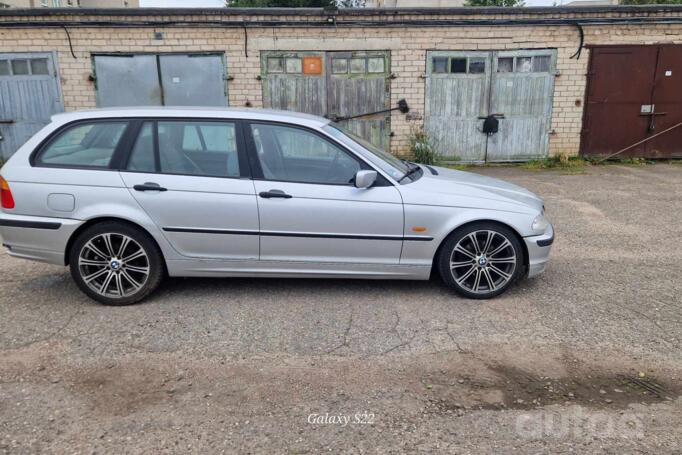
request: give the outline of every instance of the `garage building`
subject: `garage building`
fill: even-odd
[[[0,151],[6,159],[56,111],[127,105],[201,105],[271,107],[312,113],[338,120],[379,147],[397,154],[407,154],[410,136],[422,126],[437,149],[447,160],[470,162],[520,161],[558,155],[605,156],[632,145],[622,156],[655,157],[682,157],[682,46],[682,6],[541,7],[537,8],[424,8],[328,10],[312,9],[147,9],[106,10],[68,9],[0,10]],[[486,117],[496,116],[498,132],[483,131]],[[406,114],[392,109],[404,98],[412,110]]]

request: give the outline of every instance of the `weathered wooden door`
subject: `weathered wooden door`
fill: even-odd
[[[486,115],[488,108],[488,92],[490,84],[490,52],[429,52],[428,57],[426,89],[425,131],[439,154],[446,160],[460,160],[466,162],[484,162],[486,158],[487,137],[480,132],[481,124],[479,117]]]
[[[436,150],[446,159],[468,162],[493,162],[520,161],[547,156],[548,150],[556,51],[552,50],[429,52],[427,58],[426,109],[425,129]],[[498,132],[493,134],[483,132],[483,120],[491,114],[498,114]]]
[[[4,54],[0,53],[0,158],[6,160],[22,145],[41,128],[50,122],[50,118],[53,114],[64,111],[61,97],[57,73],[52,53],[46,53]]]
[[[331,119],[354,116],[384,110],[390,107],[390,60],[388,52],[300,52],[266,51],[261,54],[263,94],[264,107],[301,112],[327,117]],[[370,116],[364,116],[340,122],[374,144],[387,150],[390,142],[390,113],[383,113]]]
[[[551,114],[554,84],[555,53],[547,50],[524,50],[522,51],[501,51],[493,54],[492,77],[490,92],[489,114],[504,114],[499,120],[499,132],[488,137],[486,162],[522,161],[544,157],[548,155]]]
[[[387,110],[390,106],[389,55],[385,52],[329,52],[327,56],[327,82],[328,86],[327,115],[331,119],[357,116],[363,114],[378,112]],[[339,122],[345,127],[356,134],[385,150],[389,150],[390,134],[390,112],[382,112],[374,115],[357,117]]]
[[[262,78],[264,106],[268,108],[308,113],[315,115],[323,116],[327,113],[326,94],[326,79],[324,73],[324,53],[316,52],[268,52],[261,53],[262,67]]]

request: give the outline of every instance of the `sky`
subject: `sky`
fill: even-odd
[[[140,6],[145,7],[220,7],[224,6],[224,0],[140,0]],[[554,2],[554,0],[525,0],[525,4],[528,6],[551,6]],[[557,0],[558,5],[563,1]],[[571,0],[566,0],[563,2],[570,1]]]

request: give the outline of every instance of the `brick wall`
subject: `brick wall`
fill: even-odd
[[[406,27],[305,27],[305,21],[320,19],[318,15],[276,16],[249,16],[248,21],[279,20],[300,21],[301,27],[248,27],[248,45],[245,50],[245,32],[242,28],[169,26],[123,28],[109,27],[68,27],[76,59],[71,55],[65,29],[40,26],[40,22],[48,20],[79,21],[98,20],[133,21],[186,21],[217,20],[214,16],[189,15],[118,17],[61,15],[28,17],[0,15],[0,23],[10,21],[32,21],[24,28],[0,28],[0,52],[56,51],[64,103],[67,110],[96,107],[94,83],[87,80],[93,71],[91,54],[118,52],[176,52],[213,51],[225,53],[228,73],[234,79],[228,82],[229,102],[231,106],[244,106],[248,101],[255,107],[262,106],[261,83],[256,79],[260,72],[260,50],[355,50],[378,49],[391,51],[391,69],[398,77],[391,81],[391,97],[394,104],[404,97],[416,112],[423,115],[425,100],[425,70],[427,50],[486,50],[556,48],[558,74],[555,81],[550,140],[550,154],[577,155],[579,148],[589,49],[584,49],[580,59],[571,59],[579,44],[578,28],[572,25]],[[623,25],[584,25],[585,45],[624,44],[682,43],[682,24],[659,24]],[[394,112],[392,119],[392,151],[399,154],[406,151],[410,130],[420,124],[422,120],[409,120],[403,115]],[[591,13],[565,13],[572,18],[617,15],[622,17],[632,13]],[[467,19],[509,19],[506,15],[497,11],[476,16],[466,15]],[[647,16],[682,17],[682,10],[651,12]],[[391,21],[390,16],[363,16],[355,20]],[[541,17],[530,10],[528,14],[515,14],[514,18]],[[460,17],[451,13],[434,17],[451,19]],[[154,32],[163,32],[163,40],[154,40]],[[243,20],[230,16],[226,20]],[[557,12],[550,17],[561,17]]]

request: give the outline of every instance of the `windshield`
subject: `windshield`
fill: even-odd
[[[358,146],[371,153],[372,157],[368,157],[371,161],[394,179],[399,180],[404,177],[411,167],[408,164],[387,152],[380,149],[366,140],[358,136],[335,123],[331,123],[322,127],[325,131],[349,147],[357,150]]]

